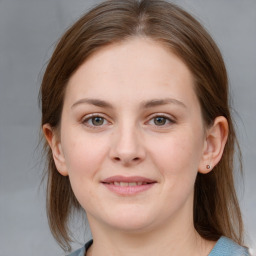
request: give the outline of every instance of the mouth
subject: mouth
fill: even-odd
[[[157,183],[155,180],[152,180],[144,177],[136,176],[130,177],[118,176],[114,176],[103,180],[101,183],[112,192],[113,192],[120,195],[127,196],[137,194],[145,191],[153,187],[153,185]]]
[[[152,183],[144,182],[115,182],[107,183],[103,182],[103,183],[108,185],[112,185],[124,187],[130,186],[129,187],[139,186],[143,185],[152,184],[153,182]]]

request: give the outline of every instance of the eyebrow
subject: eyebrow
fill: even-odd
[[[170,98],[167,98],[163,99],[153,99],[148,101],[142,102],[141,107],[144,108],[150,108],[169,104],[173,104],[178,105],[182,107],[187,108],[187,106],[182,102],[176,99]],[[113,109],[114,107],[109,103],[103,100],[99,99],[83,98],[74,103],[71,107],[72,108],[78,105],[83,104],[88,104],[93,105],[99,107]]]
[[[105,101],[98,99],[94,99],[85,98],[81,99],[74,103],[71,107],[72,108],[78,105],[83,104],[88,104],[93,105],[98,107],[107,108],[111,108],[112,110],[113,106],[111,104]]]
[[[176,99],[170,98],[167,98],[163,99],[155,99],[148,101],[147,101],[142,104],[144,108],[149,108],[153,107],[158,106],[169,104],[173,104],[181,106],[185,108],[187,108],[185,104],[182,102]]]

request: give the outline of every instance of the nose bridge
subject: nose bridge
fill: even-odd
[[[138,138],[136,129],[135,125],[123,125],[118,129],[117,134],[117,138],[116,143],[117,141],[117,147],[120,151],[124,151],[131,152],[136,151],[136,149],[138,145]]]
[[[121,162],[125,164],[137,163],[144,159],[145,155],[145,150],[143,145],[143,141],[141,136],[139,127],[137,126],[135,122],[126,122],[124,121],[117,125],[114,135],[113,141],[111,148],[111,157],[113,160]]]

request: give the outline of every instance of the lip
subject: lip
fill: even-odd
[[[133,176],[129,177],[123,176],[112,176],[108,178],[107,178],[102,181],[102,183],[106,183],[123,182],[129,183],[133,182],[137,182],[152,183],[156,183],[156,181],[151,179],[139,176]]]
[[[119,195],[126,196],[137,195],[135,194],[141,193],[148,190],[154,186],[157,182],[154,180],[147,178],[139,176],[133,176],[129,177],[121,176],[113,176],[108,178],[107,178],[100,182],[107,188],[107,189]],[[125,186],[117,185],[117,183],[133,183],[132,187],[128,185]],[[140,183],[136,185],[133,184],[136,183]]]

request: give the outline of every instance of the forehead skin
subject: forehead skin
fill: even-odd
[[[136,92],[136,97],[144,101],[146,96],[156,98],[166,95],[181,101],[194,104],[195,98],[200,110],[199,103],[194,88],[194,80],[192,74],[187,67],[184,62],[161,43],[148,38],[143,38],[139,37],[129,39],[125,41],[111,44],[103,47],[91,55],[77,70],[70,79],[66,91],[65,104],[70,106],[85,95],[94,98],[108,98],[116,101],[124,96],[132,101],[134,95],[133,86],[139,87],[141,90]],[[182,94],[175,94],[175,87],[182,85],[186,86],[191,84],[190,88],[186,88],[186,93]],[[188,108],[188,111],[193,111],[193,108]],[[153,88],[151,84],[158,85]],[[79,86],[79,93],[73,93],[77,91]],[[150,51],[150,57],[146,54]],[[177,74],[172,77],[171,74]]]

